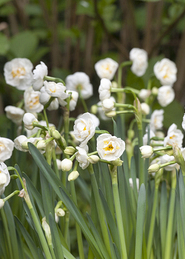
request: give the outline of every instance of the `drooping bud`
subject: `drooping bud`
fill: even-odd
[[[149,174],[150,173],[154,173],[158,171],[160,168],[159,164],[155,164],[151,165],[148,169]]]
[[[153,148],[152,147],[148,145],[143,145],[145,146],[141,146],[140,149],[142,157],[143,158],[149,158],[153,153]]]
[[[114,111],[111,111],[107,113],[106,114],[107,117],[112,117],[116,116],[116,111],[112,110]]]
[[[44,140],[40,140],[39,142],[38,140],[37,146],[36,144],[37,149],[45,149],[46,147],[46,141]]]
[[[91,113],[96,114],[98,110],[98,109],[97,105],[92,105],[91,108]]]
[[[67,171],[71,170],[72,166],[73,166],[73,162],[69,159],[65,158],[65,159],[61,161],[61,167],[62,171]]]
[[[70,155],[70,156],[74,154],[76,150],[73,146],[67,146],[64,151],[64,152],[66,155]]]
[[[69,174],[68,179],[68,181],[72,181],[78,178],[79,174],[78,171],[73,171]]]
[[[88,157],[88,161],[92,164],[94,164],[98,162],[99,161],[99,157],[96,155],[92,155]]]

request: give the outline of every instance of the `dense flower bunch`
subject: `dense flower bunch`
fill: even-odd
[[[166,172],[170,171],[173,175],[181,167],[184,176],[185,172],[185,147],[183,147],[183,133],[175,124],[171,125],[165,135],[163,131],[164,107],[170,104],[175,98],[173,86],[176,80],[177,68],[173,62],[165,58],[155,64],[153,69],[155,77],[159,80],[159,87],[153,84],[153,75],[144,89],[136,89],[131,86],[122,87],[122,68],[129,65],[131,72],[140,78],[146,73],[148,65],[147,53],[144,49],[135,48],[130,51],[130,60],[119,64],[110,58],[102,59],[95,64],[95,70],[100,80],[98,92],[99,96],[99,102],[91,107],[91,114],[88,110],[85,100],[93,96],[93,87],[88,76],[80,71],[66,77],[65,83],[62,79],[48,76],[48,67],[42,62],[33,69],[31,61],[25,58],[16,58],[6,63],[4,67],[5,82],[23,92],[23,101],[19,107],[8,105],[5,109],[6,117],[17,125],[17,137],[13,140],[1,136],[0,141],[0,195],[2,195],[10,181],[9,170],[14,170],[21,183],[23,190],[16,190],[6,198],[0,200],[0,208],[4,206],[5,201],[17,193],[24,198],[29,208],[31,208],[31,200],[28,193],[25,180],[21,178],[17,169],[12,167],[7,167],[4,162],[10,158],[13,151],[30,152],[32,156],[44,157],[48,164],[53,169],[60,184],[66,188],[70,185],[73,202],[78,204],[75,196],[74,181],[85,171],[89,171],[93,192],[93,201],[96,205],[98,218],[103,239],[109,256],[99,258],[110,258],[111,253],[109,243],[110,238],[104,216],[103,206],[104,202],[103,193],[99,192],[93,168],[100,168],[103,163],[107,170],[107,181],[113,181],[103,188],[112,185],[111,189],[104,191],[109,198],[109,191],[114,193],[111,201],[115,204],[110,208],[109,219],[114,219],[116,214],[119,242],[116,246],[122,258],[127,258],[127,252],[123,222],[121,220],[121,207],[119,197],[119,189],[120,179],[119,168],[123,168],[124,158],[128,157],[128,172],[123,172],[128,176],[129,193],[135,188],[137,195],[141,190],[141,186],[147,186],[149,180],[155,179],[155,186],[157,190]],[[55,222],[59,224],[61,217],[68,217],[68,208],[65,202],[53,196],[55,203],[53,209],[55,216]],[[63,121],[62,126],[49,123],[48,118],[48,111],[60,109],[62,111]],[[48,244],[52,246],[52,232],[49,225],[48,216],[42,217],[42,225]],[[102,120],[114,120],[114,131],[110,133],[105,129],[99,129],[100,121],[98,117]],[[137,164],[138,168],[135,179],[130,171],[133,166],[132,160],[139,145],[140,150],[137,157]],[[77,103],[81,101],[85,112],[72,119],[70,111],[78,110]],[[124,122],[126,114],[131,114],[131,123],[126,128]],[[134,103],[125,103],[125,95],[131,95],[134,100]],[[161,108],[156,110],[152,110],[153,104],[157,101]],[[182,120],[182,127],[185,131],[185,115]],[[148,259],[151,254],[150,244],[147,253]],[[153,236],[153,229],[149,235],[150,240]],[[148,174],[144,168],[148,165]],[[111,213],[115,206],[115,214]],[[115,123],[119,124],[116,131]],[[119,77],[116,81],[116,72]],[[77,225],[79,239],[80,233]],[[121,136],[116,136],[117,131]],[[38,234],[42,235],[38,229]],[[45,254],[50,253],[45,250]]]

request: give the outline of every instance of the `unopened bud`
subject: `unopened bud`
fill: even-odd
[[[98,162],[99,161],[99,157],[96,155],[92,155],[88,157],[88,161],[92,164],[94,164]]]
[[[148,169],[148,172],[151,173],[158,172],[158,171],[160,168],[159,164],[155,164],[151,165]]]
[[[73,155],[75,153],[76,149],[72,146],[67,146],[64,151],[65,154],[68,155]]]
[[[118,86],[118,85],[116,81],[112,81],[111,87],[113,88],[117,88]]]
[[[111,162],[114,166],[121,166],[123,163],[123,161],[119,158]]]
[[[98,109],[97,105],[93,105],[92,107],[91,105],[91,113],[96,114]]]
[[[152,147],[148,145],[143,145],[145,146],[141,146],[140,149],[142,157],[143,158],[149,158],[153,153],[153,148]]]
[[[57,131],[56,129],[51,131],[51,136],[55,138],[56,139],[60,139],[61,137],[61,133],[60,135],[59,131]]]
[[[152,94],[154,95],[158,95],[158,88],[157,87],[153,87],[152,90]]]
[[[72,181],[78,178],[79,174],[78,171],[73,171],[69,174],[68,179],[68,181]]]
[[[133,139],[135,132],[134,134],[134,130],[129,129],[128,132],[128,137],[130,140]]]
[[[114,111],[111,111],[105,114],[107,117],[112,117],[116,116],[116,111],[112,110]]]
[[[4,204],[5,203],[3,199],[0,199],[0,209],[3,208]]]
[[[44,230],[45,234],[49,244],[51,245],[52,243],[51,236],[51,232],[49,224],[46,222],[46,218],[44,217],[42,220],[42,226]]]
[[[55,213],[56,213],[58,217],[63,217],[65,215],[65,211],[61,208],[57,208],[59,209],[56,209]]]
[[[61,161],[61,167],[62,171],[67,171],[71,170],[73,164],[71,160],[66,158],[65,159]]]
[[[141,103],[141,110],[144,115],[148,115],[150,112],[150,108],[148,104],[146,103]]]

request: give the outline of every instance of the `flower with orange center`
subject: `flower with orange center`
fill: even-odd
[[[32,87],[30,87],[26,89],[24,93],[24,98],[25,108],[26,112],[34,113],[35,112],[37,113],[42,111],[44,106],[39,102],[39,98],[41,93],[38,91],[34,91]]]
[[[28,87],[32,85],[33,76],[32,71],[33,66],[30,60],[29,60],[25,58],[16,58],[6,63],[4,67],[4,72],[6,83],[10,85],[15,87],[20,90],[24,90]]]
[[[183,132],[182,134],[181,130],[177,129],[177,125],[176,124],[172,124],[169,128],[167,134],[167,135],[164,139],[164,146],[170,145],[171,146],[178,146],[180,148],[182,147],[183,137]]]
[[[100,157],[102,159],[109,161],[113,161],[119,158],[123,153],[125,149],[125,142],[120,138],[115,137],[117,136],[113,136],[110,134],[104,133],[106,134],[101,134],[97,139],[97,150]]]
[[[110,80],[112,80],[115,74],[118,67],[118,63],[110,58],[106,58],[104,59],[99,61],[95,64],[95,68],[97,75],[101,78],[106,78]]]

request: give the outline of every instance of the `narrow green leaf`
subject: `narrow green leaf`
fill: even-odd
[[[184,239],[185,241],[185,221],[183,220],[185,217],[185,189],[183,176],[181,172],[180,171],[179,178],[179,182],[178,180],[179,186],[180,202],[180,208],[182,220],[182,226]]]
[[[107,225],[107,227],[109,238],[110,247],[111,253],[111,259],[117,259],[117,255],[116,255],[114,247],[114,243],[112,241],[111,235],[109,229]]]
[[[15,217],[16,224],[19,228],[29,248],[31,253],[32,253],[34,259],[40,259],[40,256],[38,254],[38,249],[35,244],[35,243],[30,236],[28,232],[17,217]]]
[[[135,259],[140,259],[142,255],[142,246],[143,238],[142,240],[143,234],[143,230],[145,218],[146,206],[146,192],[144,184],[142,184],[140,188],[138,199],[137,210],[137,214],[136,231],[136,236],[135,253]]]
[[[62,247],[60,241],[60,237],[57,229],[56,224],[53,218],[53,216],[50,212],[49,217],[49,221],[52,237],[52,243],[53,245],[56,258],[64,259],[64,256]]]

